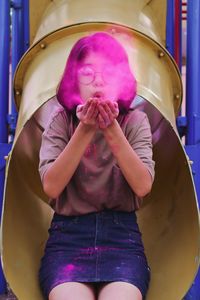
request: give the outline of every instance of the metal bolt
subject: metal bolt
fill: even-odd
[[[189,164],[192,165],[194,163],[186,153],[186,157]],[[187,164],[186,160],[185,163],[186,164]]]
[[[178,94],[176,94],[175,97],[177,100],[180,99],[180,95]]]
[[[160,51],[159,50],[158,55],[160,58],[164,57],[165,53],[164,55],[164,52]]]
[[[15,94],[18,96],[21,95],[21,91],[20,90],[16,90]]]
[[[191,165],[194,163],[190,158],[188,155],[186,155],[188,163]]]
[[[4,156],[4,158],[7,162],[8,159],[8,156]]]
[[[46,48],[46,44],[45,43],[41,43],[40,46],[41,49],[45,49]]]

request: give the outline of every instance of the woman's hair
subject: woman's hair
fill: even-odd
[[[65,107],[69,111],[74,111],[77,105],[82,103],[79,92],[78,85],[77,76],[77,72],[78,68],[84,59],[86,58],[88,54],[93,53],[101,54],[111,61],[115,66],[119,65],[120,69],[120,72],[117,72],[117,76],[121,76],[119,81],[121,86],[119,88],[118,103],[120,111],[127,111],[136,94],[136,88],[137,84],[134,76],[130,69],[129,64],[127,53],[119,42],[109,34],[103,32],[99,32],[82,38],[76,42],[71,51],[68,58],[65,69],[60,82],[57,89],[57,98],[60,104]]]

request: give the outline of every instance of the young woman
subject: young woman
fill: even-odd
[[[39,275],[40,283],[45,299],[54,300],[108,300],[112,299],[125,300],[143,300],[147,291],[150,278],[150,270],[147,262],[135,212],[140,206],[142,198],[150,192],[154,176],[154,162],[152,158],[152,144],[150,127],[146,113],[128,109],[136,94],[136,81],[130,69],[127,55],[121,44],[108,33],[99,32],[80,39],[71,50],[62,78],[59,84],[56,97],[63,107],[56,111],[53,115],[43,134],[40,155],[40,164],[39,169],[44,190],[50,199],[50,205],[55,211],[49,232],[49,236],[42,261]]]

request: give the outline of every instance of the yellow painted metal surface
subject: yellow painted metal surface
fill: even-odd
[[[62,27],[85,22],[105,22],[109,21],[118,24],[127,25],[148,35],[164,45],[165,45],[166,25],[166,0],[128,0],[124,1],[118,0],[97,0],[93,1],[89,0],[78,1],[74,0],[30,0],[30,13],[31,17],[30,28],[31,42],[36,41],[47,34]]]
[[[38,25],[42,22],[43,15],[46,9],[52,2],[52,0],[29,0],[29,6],[30,16],[29,20],[30,22],[30,44],[32,44],[38,29]]]
[[[3,266],[8,282],[20,300],[43,300],[38,283],[38,272],[39,264],[47,237],[47,230],[53,213],[47,202],[47,198],[43,191],[38,172],[39,152],[42,132],[48,121],[50,114],[58,105],[54,97],[57,85],[65,65],[65,61],[72,46],[76,40],[85,35],[97,31],[107,31],[121,41],[126,48],[129,55],[130,62],[138,82],[138,98],[135,104],[147,113],[150,120],[153,135],[154,153],[154,158],[156,162],[156,175],[152,193],[145,199],[143,207],[138,213],[138,219],[142,231],[146,252],[152,272],[152,277],[147,300],[181,300],[191,284],[199,265],[199,220],[197,203],[190,166],[186,155],[176,130],[175,119],[181,104],[182,94],[182,86],[179,72],[173,60],[158,41],[164,39],[162,34],[157,32],[162,28],[153,31],[155,39],[146,35],[141,31],[125,26],[114,25],[110,7],[107,17],[108,22],[93,22],[76,24],[59,28],[57,24],[53,31],[51,19],[57,19],[59,9],[55,7],[55,17],[51,6],[56,4],[74,7],[74,12],[65,13],[66,18],[77,15],[77,19],[67,20],[67,25],[80,19],[76,7],[81,11],[84,2],[86,8],[89,1],[80,1],[53,1],[44,13],[36,36],[40,37],[27,52],[20,62],[16,74],[14,83],[17,106],[19,110],[19,115],[16,133],[12,151],[9,156],[6,178],[3,221],[2,226],[2,244]],[[159,16],[156,6],[157,1],[134,1],[136,11],[140,2],[147,5],[146,10],[153,9],[155,15]],[[114,14],[120,18],[124,1],[118,1],[118,11],[113,7]],[[137,24],[139,18],[133,12],[133,24]],[[91,7],[90,13],[95,20],[95,11]],[[97,7],[101,3],[96,1]],[[42,1],[43,7],[46,2]]]

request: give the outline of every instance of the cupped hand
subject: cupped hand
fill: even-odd
[[[98,115],[99,111],[98,108],[98,104],[99,102],[97,98],[89,98],[86,103],[82,105],[78,105],[76,111],[76,115],[77,117],[83,124],[93,126],[97,125],[98,121]]]
[[[101,129],[105,129],[110,126],[117,117],[119,114],[119,110],[117,102],[114,102],[109,100],[105,100],[98,103],[97,107],[98,107],[99,114],[98,115],[98,120],[99,128]]]

